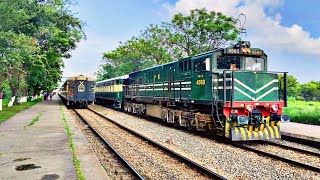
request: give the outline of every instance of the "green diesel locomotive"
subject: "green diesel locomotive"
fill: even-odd
[[[286,104],[286,72],[274,72],[268,71],[267,56],[260,48],[250,48],[250,42],[246,41],[241,41],[235,45],[227,48],[216,49],[208,52],[139,71],[133,72],[128,75],[99,82],[97,82],[96,93],[96,101],[101,103],[110,104],[120,108],[124,111],[135,114],[152,116],[173,124],[177,126],[184,126],[191,130],[204,131],[218,136],[222,136],[230,139],[233,141],[241,141],[260,140],[280,138],[280,123],[282,118],[288,119],[288,116],[282,116],[282,109]],[[284,81],[283,94],[284,100],[280,100],[278,74],[283,74]]]

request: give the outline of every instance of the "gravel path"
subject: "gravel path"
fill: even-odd
[[[186,132],[172,128],[137,117],[116,111],[111,109],[96,105],[89,107],[105,115],[109,118],[118,122],[127,127],[135,130],[153,140],[189,158],[229,179],[290,179],[320,179],[320,174],[310,171],[289,165],[285,163],[268,158],[228,145],[224,144]]]
[[[90,125],[92,126],[114,146],[128,161],[130,163],[144,176],[148,179],[210,179],[197,172],[186,165],[182,163],[163,152],[137,137],[129,133],[88,110],[82,110],[77,112],[87,120]]]

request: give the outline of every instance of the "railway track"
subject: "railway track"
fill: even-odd
[[[136,138],[140,139],[140,141],[145,142],[147,145],[152,146],[160,151],[167,156],[171,157],[169,158],[171,159],[167,161],[175,161],[175,168],[177,168],[177,166],[183,166],[187,171],[183,173],[187,173],[190,171],[195,171],[194,173],[190,173],[190,175],[194,174],[194,177],[200,176],[197,178],[202,179],[226,179],[217,173],[212,171],[209,169],[175,152],[148,138],[138,133],[119,124],[101,114],[90,109],[86,109],[90,112],[93,113],[103,119],[103,120],[112,124],[118,128]],[[91,125],[90,126],[90,122],[87,122],[92,129],[98,134],[99,134],[99,130],[95,129],[95,127]],[[81,113],[77,113],[81,116],[82,116]],[[84,113],[88,114],[88,111]],[[131,162],[128,159],[127,162]],[[107,141],[105,138],[103,140]],[[101,132],[100,135],[101,137]]]
[[[95,138],[95,137],[99,139],[101,143],[105,146],[110,150],[112,154],[107,156],[108,157],[102,157],[102,159],[104,159],[108,158],[109,163],[108,165],[115,169],[116,178],[126,179],[133,179],[131,178],[138,179],[146,179],[124,158],[101,134],[94,128],[79,114],[77,110],[72,110],[73,114],[76,114],[77,117],[81,119],[82,127],[83,125],[85,126],[81,129],[83,130],[87,137],[86,137],[88,140],[88,136]],[[107,154],[105,153],[107,152],[102,152],[103,155]],[[95,145],[98,142],[94,142]]]
[[[285,145],[267,141],[264,141],[262,146],[258,147],[258,148],[254,146],[260,145],[257,144],[253,145],[251,143],[250,145],[243,143],[230,143],[234,146],[243,149],[271,158],[296,166],[312,171],[320,173],[320,167],[318,163],[319,161],[320,154],[315,152],[305,150]],[[307,159],[303,160],[308,162],[308,158],[312,159],[314,158],[316,162],[314,163],[317,165],[313,165],[309,163],[307,163],[303,162],[296,160],[300,158],[296,158],[291,157],[291,158],[284,157],[284,155],[279,155],[276,153],[269,153],[270,149],[276,147],[280,148],[279,151],[278,152],[282,151],[280,149],[286,151],[291,150],[291,153],[298,153],[302,153],[303,154],[297,156],[306,158]],[[288,151],[287,155],[290,154]],[[274,146],[275,147],[270,147],[270,146]]]
[[[316,148],[320,149],[320,142],[318,141],[311,140],[303,138],[296,137],[288,135],[282,134],[281,137],[281,139],[292,142],[300,144],[305,145]]]

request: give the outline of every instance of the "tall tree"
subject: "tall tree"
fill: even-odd
[[[76,44],[85,36],[82,30],[84,23],[77,18],[69,9],[73,1],[67,0],[50,1],[44,0],[8,0],[4,1],[0,1],[0,73],[0,84],[8,78],[14,96],[19,91],[24,94],[28,88],[32,94],[41,90],[51,90],[61,78],[63,63],[63,59],[70,57],[70,50],[76,48]],[[0,92],[2,91],[2,87],[0,87]]]
[[[173,32],[170,40],[173,45],[179,48],[189,56],[217,48],[220,48],[225,46],[231,42],[238,39],[239,30],[235,27],[237,20],[231,17],[229,17],[219,12],[209,11],[209,12],[205,9],[196,9],[190,11],[190,15],[184,15],[180,13],[175,14],[171,22],[167,25],[171,30]]]
[[[238,40],[238,29],[235,27],[236,21],[235,19],[213,11],[208,11],[204,9],[196,9],[190,11],[190,15],[185,16],[181,14],[175,14],[171,22],[164,22],[159,25],[150,25],[138,36],[132,38],[126,42],[121,44],[114,50],[103,54],[103,58],[105,63],[97,73],[98,78],[104,78],[109,77],[112,75],[117,76],[145,68],[179,59],[185,56],[189,56],[225,46],[229,43]],[[115,73],[110,73],[111,71]]]

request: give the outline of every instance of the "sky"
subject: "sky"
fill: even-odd
[[[310,0],[306,1],[294,0],[182,0],[89,0],[78,0],[78,4],[71,8],[73,12],[78,13],[75,15],[86,23],[85,30],[87,39],[81,41],[76,49],[71,52],[72,56],[70,59],[66,59],[63,77],[67,77],[81,74],[86,75],[91,77],[95,77],[94,73],[98,71],[101,64],[103,64],[102,55],[105,52],[111,51],[119,45],[119,42],[124,42],[133,36],[137,36],[144,29],[151,24],[158,24],[164,21],[169,21],[175,13],[181,13],[187,15],[191,9],[202,8],[209,10],[213,10],[237,18],[241,12],[246,15],[246,21],[245,26],[247,30],[247,36],[243,36],[243,40],[250,40],[252,47],[260,47],[268,56],[270,71],[285,71],[297,78],[300,83],[305,83],[312,80],[320,81],[320,13],[317,5],[319,0]]]

